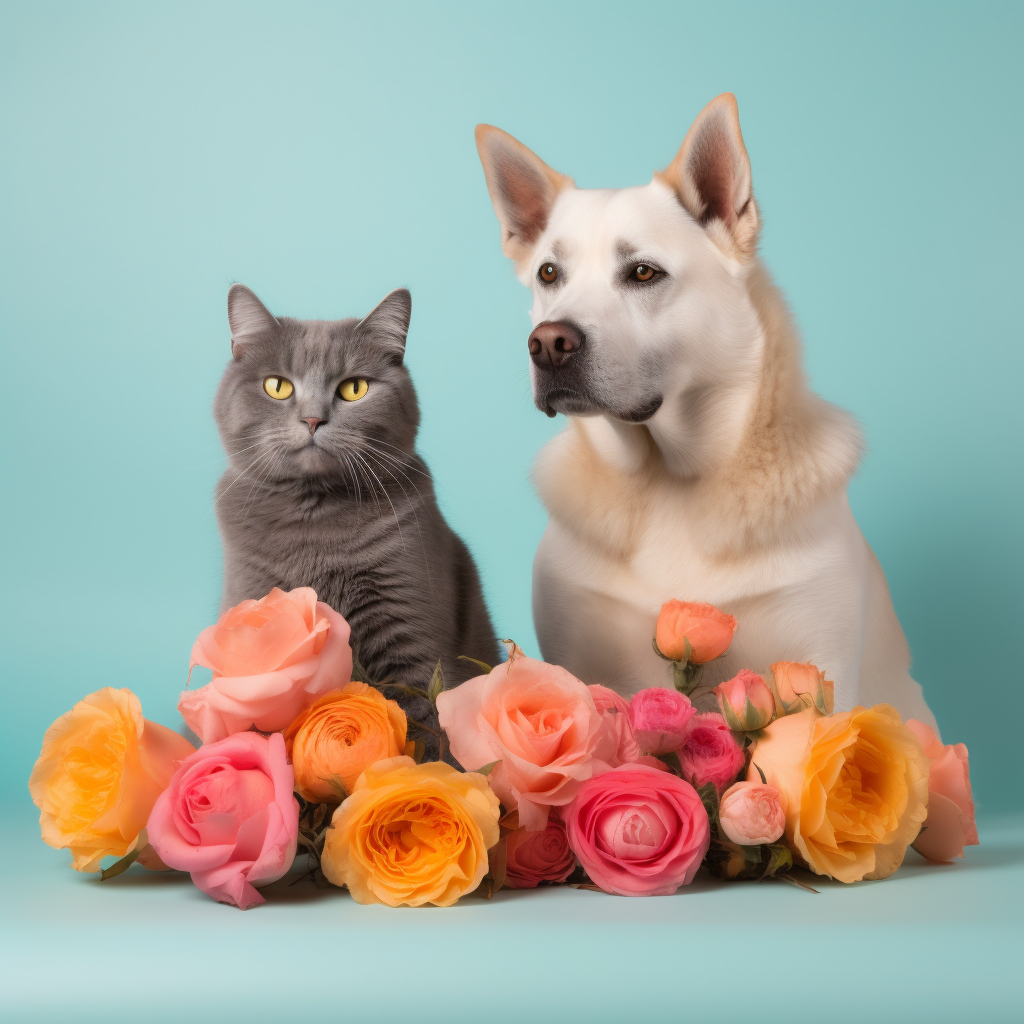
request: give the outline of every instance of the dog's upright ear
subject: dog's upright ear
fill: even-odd
[[[742,139],[736,98],[732,93],[723,93],[706,105],[689,130],[678,153],[669,166],[657,176],[675,190],[682,204],[702,226],[716,244],[725,251],[742,259],[749,259],[755,254],[759,229],[759,219],[752,189],[750,162]]]
[[[481,124],[476,127],[476,143],[485,174],[492,203],[502,228],[502,251],[517,263],[527,258],[547,224],[552,207],[559,193],[565,188],[574,186],[572,179],[553,170],[530,150],[504,131],[492,126]]]

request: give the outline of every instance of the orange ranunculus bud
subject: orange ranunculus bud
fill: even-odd
[[[672,600],[663,605],[658,618],[656,632],[656,642],[659,650],[665,657],[675,661],[688,661],[692,664],[703,664],[721,655],[728,649],[737,625],[736,619],[709,604],[695,603]]]
[[[761,676],[744,668],[734,678],[720,684],[713,689],[726,722],[733,731],[753,731],[763,729],[772,721],[776,713],[775,700],[771,690]]]
[[[40,820],[43,841],[54,847],[70,849],[76,871],[99,871],[104,855],[123,857],[136,846],[154,804],[168,784],[179,762],[194,752],[194,747],[181,735],[161,725],[144,719],[138,697],[131,690],[106,687],[88,695],[49,727],[28,784],[32,798],[41,811]]]
[[[375,762],[408,753],[406,714],[396,702],[387,698],[373,687],[361,682],[350,682],[344,688],[326,693],[298,715],[285,731],[284,736],[289,757],[294,767],[296,791],[306,800],[317,803],[339,803],[353,788],[360,775]]]
[[[814,708],[821,714],[828,715],[834,711],[834,683],[825,678],[825,673],[810,663],[776,662],[770,668],[774,681],[776,695],[779,699],[778,715],[798,713],[806,708]]]

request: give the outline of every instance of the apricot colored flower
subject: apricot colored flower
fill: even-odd
[[[518,809],[521,825],[532,832],[545,828],[550,807],[568,804],[584,781],[609,767],[594,755],[603,751],[605,722],[588,687],[563,668],[526,657],[516,648],[509,660],[494,668],[488,675],[478,676],[438,695],[437,705],[441,727],[446,730],[453,756],[469,772],[497,761],[488,780],[508,810]]]
[[[265,732],[284,730],[299,713],[322,694],[346,684],[351,679],[352,659],[347,621],[325,603],[318,601],[314,590],[307,587],[285,592],[275,588],[261,600],[247,600],[223,613],[216,625],[204,629],[192,649],[191,666],[202,665],[213,670],[212,682],[196,690],[184,690],[177,705],[188,726],[207,744],[252,727]]]
[[[399,756],[373,764],[357,781],[350,796],[335,810],[320,862],[328,881],[348,888],[357,903],[419,906],[429,903],[445,907],[478,887],[488,869],[488,849],[499,840],[499,802],[483,775],[463,773],[442,762],[416,764],[411,757]]]
[[[71,849],[75,870],[98,872],[104,856],[122,857],[134,849],[155,802],[169,782],[179,762],[195,751],[191,743],[175,732],[143,718],[139,699],[131,690],[106,687],[90,694],[50,726],[44,737],[41,753],[28,780],[32,799],[41,810],[40,823],[43,840],[53,847]]]
[[[361,774],[375,762],[408,753],[406,714],[395,701],[385,698],[380,691],[362,682],[350,682],[344,688],[325,694],[298,715],[284,732],[284,739],[295,771],[295,789],[305,800],[316,803],[339,803],[352,789]]]
[[[813,708],[780,718],[768,726],[753,751],[747,781],[760,781],[759,768],[778,793],[786,816],[786,836],[790,846],[814,872],[845,882],[888,877],[900,866],[908,846],[917,836],[928,812],[928,759],[916,737],[891,706],[883,704],[823,717]]]
[[[692,664],[703,664],[720,656],[728,649],[737,626],[737,619],[708,604],[670,600],[663,605],[657,621],[656,641],[658,648],[665,657],[677,661],[687,660]],[[687,644],[690,650],[687,658]]]
[[[749,670],[743,669],[734,677],[714,687],[713,691],[717,698],[722,714],[730,728],[735,731],[757,731],[768,725],[776,713],[776,703],[772,691],[761,676]]]
[[[812,664],[804,663],[778,662],[770,666],[779,705],[777,711],[779,715],[796,713],[806,708],[815,708],[820,714],[831,715],[834,709],[834,683],[825,678],[825,673]]]
[[[965,744],[945,745],[928,725],[911,718],[906,724],[918,739],[929,761],[929,783],[928,812],[923,831],[913,843],[914,849],[923,856],[933,861],[948,861],[964,855],[963,847],[979,843],[969,772],[968,753]]]

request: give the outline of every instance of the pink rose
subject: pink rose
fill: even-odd
[[[948,861],[963,854],[964,846],[979,844],[969,773],[968,752],[964,744],[944,745],[931,728],[918,720],[910,719],[905,724],[916,736],[930,762],[927,816],[921,833],[912,845],[922,856],[935,861]]]
[[[676,751],[684,742],[688,724],[696,713],[688,697],[673,689],[654,687],[639,692],[633,696],[630,706],[634,730],[641,749],[648,754],[658,755]]]
[[[588,687],[596,707],[602,719],[602,728],[595,751],[595,757],[613,767],[638,761],[642,755],[636,738],[632,721],[630,703],[613,690],[600,685],[595,684]]]
[[[674,775],[641,765],[624,765],[585,782],[564,814],[570,844],[592,881],[607,892],[623,895],[669,895],[692,880],[710,845],[710,826],[706,810],[693,786]]]
[[[733,781],[745,764],[745,755],[734,738],[724,718],[716,713],[698,714],[691,720],[684,743],[678,753],[684,777],[690,780],[698,788],[712,781],[719,791]]]
[[[350,682],[352,667],[349,627],[344,618],[316,597],[315,591],[305,586],[286,593],[276,588],[259,601],[247,600],[225,612],[215,625],[203,630],[193,648],[190,667],[200,664],[214,671],[212,682],[194,691],[184,690],[177,705],[186,723],[206,744],[254,727],[263,732],[284,730],[316,697]]]
[[[487,780],[507,809],[518,808],[521,825],[534,832],[545,828],[550,807],[568,804],[585,780],[609,766],[594,758],[604,723],[588,687],[564,669],[526,657],[516,647],[510,659],[489,672],[439,694],[437,703],[440,725],[447,733],[453,757],[469,772],[497,761]]]
[[[721,829],[730,841],[742,846],[752,846],[774,843],[781,837],[785,829],[785,817],[778,792],[774,787],[752,782],[742,781],[734,784],[725,792],[720,802],[719,815]]]
[[[159,858],[168,867],[190,872],[194,884],[213,898],[246,909],[265,901],[255,888],[280,879],[289,870],[297,851],[298,805],[293,795],[293,771],[287,761],[284,738],[278,733],[265,737],[253,732],[241,732],[201,748],[184,760],[155,804],[147,825],[148,839]]]
[[[565,825],[557,815],[550,815],[546,827],[541,831],[528,831],[522,828],[512,832],[506,837],[506,886],[516,889],[535,888],[541,881],[564,882],[575,868],[575,856],[569,845]]]
[[[761,676],[749,670],[743,669],[733,678],[720,684],[713,689],[725,720],[732,731],[755,731],[765,728],[774,718],[776,711],[774,696],[770,688]]]

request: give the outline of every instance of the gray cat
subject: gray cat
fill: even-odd
[[[439,512],[428,467],[414,450],[420,411],[404,357],[412,297],[404,288],[390,293],[364,320],[313,321],[274,317],[251,290],[237,283],[227,293],[232,355],[215,398],[214,413],[230,464],[217,486],[216,510],[226,556],[222,607],[265,595],[275,586],[287,590],[307,585],[350,622],[354,652],[372,681],[390,680],[426,688],[439,658],[449,686],[481,671],[458,656],[462,654],[494,665],[501,659],[472,555]],[[388,690],[415,719],[430,722],[429,706]]]

